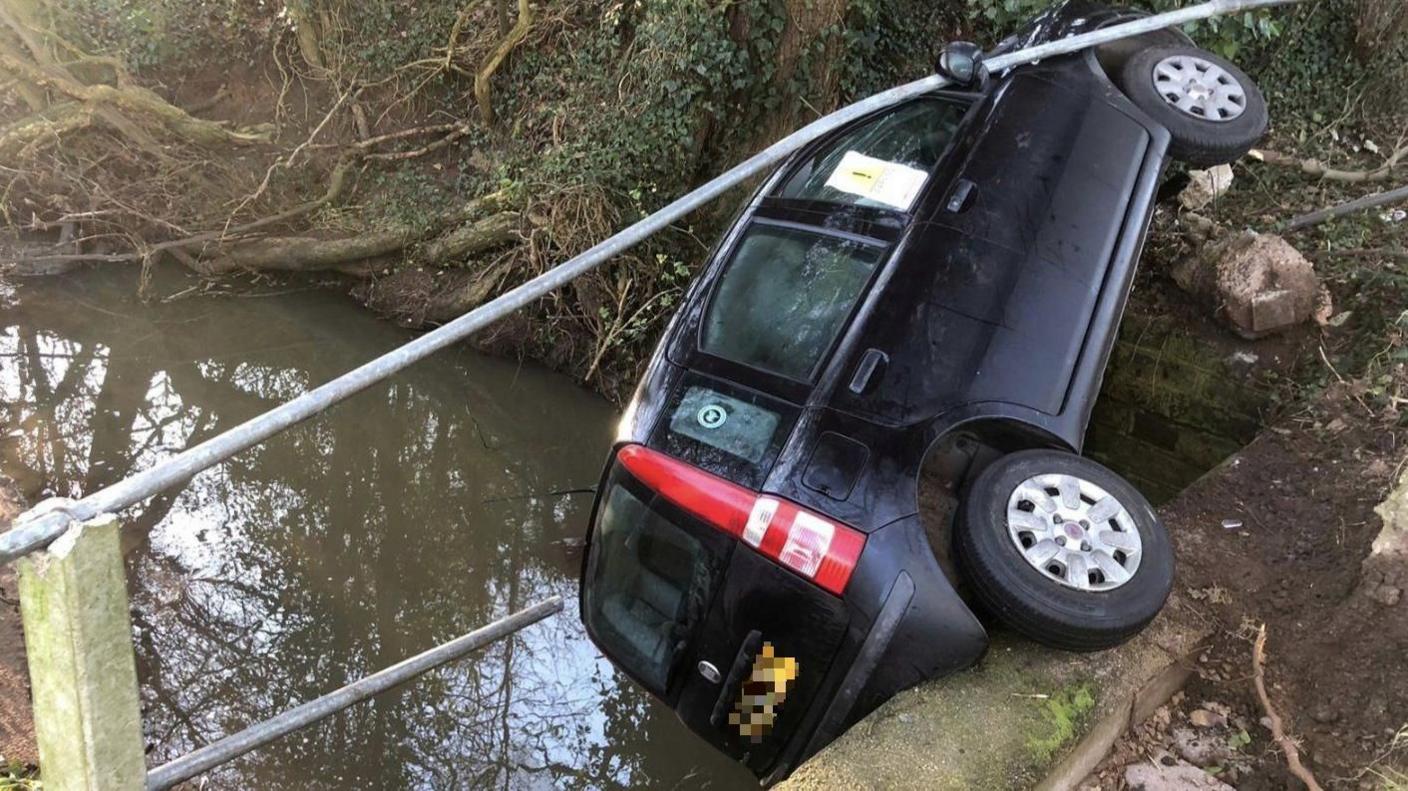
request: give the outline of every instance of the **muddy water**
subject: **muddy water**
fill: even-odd
[[[570,491],[593,485],[614,427],[613,409],[566,379],[533,366],[449,351],[307,423],[123,515],[145,731],[156,764],[556,593],[569,600],[566,612],[509,640],[244,758],[208,778],[218,788],[739,787],[750,778],[698,742],[666,711],[613,671],[585,639],[576,615],[577,551],[591,497]],[[135,299],[136,272],[113,269],[0,285],[0,467],[30,497],[91,492],[275,405],[405,340],[408,336],[326,290],[274,287],[238,296],[198,296],[178,273],[159,273],[147,304]]]

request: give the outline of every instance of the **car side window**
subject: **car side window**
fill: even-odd
[[[703,352],[798,381],[810,381],[815,368],[832,344],[884,253],[884,247],[847,238],[790,227],[755,222],[742,237],[716,288],[702,326],[701,347]]]
[[[787,179],[774,196],[780,198],[812,200],[906,211],[947,147],[969,106],[961,101],[926,98],[907,103],[844,134],[803,162]]]

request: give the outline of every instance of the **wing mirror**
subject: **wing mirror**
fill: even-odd
[[[988,77],[987,69],[982,62],[983,52],[979,45],[969,42],[951,42],[942,48],[936,64],[936,72],[961,87],[970,87],[981,85]]]

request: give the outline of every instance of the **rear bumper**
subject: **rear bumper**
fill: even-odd
[[[845,598],[852,612],[852,628],[845,645],[839,651],[820,696],[767,775],[764,782],[778,781],[898,692],[935,678],[970,667],[981,658],[989,643],[986,631],[940,569],[919,516],[914,514],[873,531]]]

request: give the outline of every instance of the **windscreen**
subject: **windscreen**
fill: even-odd
[[[798,381],[810,381],[816,368],[844,324],[881,257],[882,247],[840,237],[798,229],[755,222],[744,235],[717,286],[701,331],[701,351]]]
[[[825,201],[907,211],[951,140],[967,108],[966,104],[938,99],[921,99],[901,106],[877,117],[842,135],[800,165],[777,192],[775,197]]]

